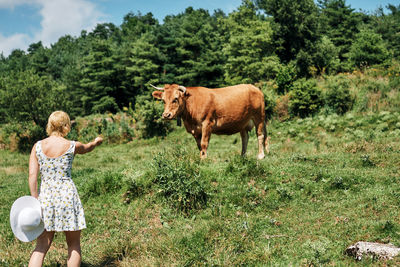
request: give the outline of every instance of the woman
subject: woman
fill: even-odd
[[[36,247],[31,256],[29,263],[29,267],[42,266],[44,258],[51,245],[55,232],[59,232],[64,231],[68,247],[68,267],[75,266],[80,266],[81,260],[80,235],[82,229],[86,228],[84,213],[76,188],[71,178],[71,171],[73,159],[75,154],[84,154],[91,151],[103,141],[101,137],[97,137],[94,141],[87,144],[68,140],[64,138],[69,132],[71,128],[70,118],[67,113],[60,111],[55,111],[49,117],[46,131],[49,137],[37,142],[32,149],[29,162],[29,186],[31,195],[39,199],[42,209],[42,218],[44,222],[45,230],[38,238]],[[40,170],[41,180],[40,192],[38,195],[37,184],[37,178]]]

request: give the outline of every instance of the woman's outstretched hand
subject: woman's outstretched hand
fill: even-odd
[[[94,141],[95,141],[96,145],[98,145],[102,144],[103,140],[103,138],[99,136],[97,137],[96,137]]]
[[[93,150],[96,146],[100,145],[103,141],[103,138],[99,136],[95,138],[95,140],[86,144],[82,144],[81,142],[76,142],[76,146],[75,151],[76,154],[84,154],[89,152]]]

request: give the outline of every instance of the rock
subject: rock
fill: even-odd
[[[348,247],[345,252],[348,255],[353,257],[357,260],[361,260],[364,255],[379,259],[385,259],[383,260],[392,259],[399,254],[400,250],[400,248],[396,247],[393,245],[389,243],[390,244],[385,244],[368,242],[364,242],[360,241],[355,244]]]

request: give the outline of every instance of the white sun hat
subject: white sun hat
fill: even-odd
[[[41,209],[40,202],[35,198],[31,196],[24,196],[17,199],[13,204],[11,208],[10,215],[10,222],[12,230],[15,236],[20,240],[24,242],[29,242],[37,238],[44,230],[44,224],[40,214],[42,214]]]

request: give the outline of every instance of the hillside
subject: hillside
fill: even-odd
[[[155,138],[147,140],[138,139],[125,144],[101,146],[92,153],[77,156],[74,162],[73,176],[84,204],[88,225],[82,237],[83,266],[146,266],[165,265],[170,266],[213,265],[230,266],[243,264],[250,265],[335,265],[358,266],[357,262],[343,254],[345,247],[358,241],[373,241],[400,245],[399,224],[400,165],[398,160],[400,148],[400,112],[349,113],[343,116],[323,115],[284,122],[273,120],[269,126],[271,141],[271,153],[262,161],[256,161],[256,138],[253,131],[250,138],[248,156],[240,158],[240,136],[212,136],[208,159],[199,161],[194,139],[181,128],[176,130],[163,139]],[[33,244],[20,242],[13,237],[8,220],[10,205],[17,197],[28,194],[27,175],[28,155],[0,149],[0,167],[1,201],[0,218],[0,261],[2,266],[15,266],[27,263]],[[64,264],[67,253],[63,235],[58,234],[45,262],[46,266]],[[364,259],[362,266],[377,265],[376,260]],[[396,259],[384,264],[397,265],[400,261]]]

